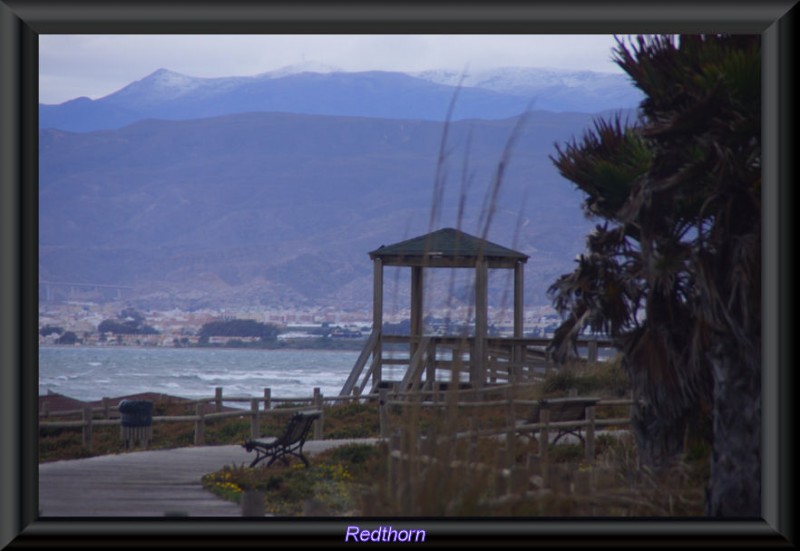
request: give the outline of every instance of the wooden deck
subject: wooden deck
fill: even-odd
[[[551,360],[547,348],[552,340],[546,338],[516,337],[488,337],[482,340],[473,337],[386,335],[373,330],[341,391],[340,396],[376,393],[381,383],[396,384],[397,388],[403,390],[425,389],[430,391],[437,382],[453,383],[458,379],[462,381],[468,376],[470,384],[479,386],[520,382],[543,376],[550,369],[559,368]],[[611,341],[607,339],[586,339],[578,341],[578,345],[587,347],[587,361],[598,360],[598,348],[611,348]],[[385,376],[388,369],[398,369],[403,375],[392,380]],[[476,348],[481,340],[484,351],[476,354]],[[485,355],[485,361],[479,361]]]
[[[250,464],[254,456],[237,445],[191,447],[167,450],[144,451],[40,464],[39,469],[39,511],[41,517],[102,517],[135,516],[139,517],[194,516],[220,517],[241,516],[240,505],[217,498],[202,487],[201,477],[226,465]],[[309,455],[350,442],[373,443],[378,439],[324,440],[306,442],[304,449]]]

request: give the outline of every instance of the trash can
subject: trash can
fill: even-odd
[[[152,438],[152,420],[153,402],[148,400],[123,400],[119,403],[121,439],[126,449],[131,447],[138,441],[145,449],[148,445]]]

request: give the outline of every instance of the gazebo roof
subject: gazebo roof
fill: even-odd
[[[380,258],[385,265],[402,266],[455,267],[475,267],[479,259],[487,259],[490,268],[512,268],[519,263],[525,263],[529,257],[524,254],[480,238],[468,234],[453,228],[445,228],[433,232],[388,246],[382,246],[368,254],[373,260]]]

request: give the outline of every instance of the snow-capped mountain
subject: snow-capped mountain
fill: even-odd
[[[57,105],[40,105],[40,127],[76,131],[117,128],[147,118],[185,120],[247,112],[275,112],[420,120],[443,120],[462,76],[456,71],[429,71],[412,74],[385,71],[345,72],[333,67],[312,63],[303,63],[252,76],[208,78],[195,77],[161,69],[107,96],[94,100],[81,98]],[[568,111],[586,113],[635,107],[642,97],[623,75],[525,68],[506,68],[497,70],[470,72],[464,77],[453,120],[509,118],[530,109],[558,112]]]
[[[524,94],[554,86],[561,86],[578,89],[593,89],[615,87],[628,82],[628,77],[622,74],[587,71],[571,71],[560,69],[544,68],[505,67],[489,70],[467,70],[462,72],[450,70],[433,70],[411,73],[412,76],[438,83],[456,86],[463,79],[463,86],[484,88],[498,91]]]
[[[633,107],[642,99],[642,95],[630,82],[629,78],[622,74],[587,71],[569,71],[561,69],[542,68],[505,67],[488,70],[468,70],[460,72],[451,70],[434,70],[412,73],[412,76],[440,84],[478,88],[504,93],[534,98],[541,105],[534,108],[546,110],[572,110],[585,113],[587,105],[599,111],[618,108],[622,106]],[[559,103],[562,109],[551,109],[553,103]],[[563,109],[566,105],[572,108]]]
[[[259,76],[265,76],[269,78],[277,78],[302,73],[318,73],[325,74],[339,72],[345,72],[340,68],[330,65],[312,61],[305,61],[301,63],[289,65],[275,70],[263,73]]]
[[[156,105],[162,102],[175,100],[184,97],[212,97],[221,96],[237,88],[251,86],[267,80],[273,80],[304,73],[326,74],[340,72],[336,67],[312,62],[305,62],[252,76],[236,76],[211,78],[193,77],[162,68],[142,79],[134,82],[104,98],[110,103],[130,107],[136,104],[143,105]]]

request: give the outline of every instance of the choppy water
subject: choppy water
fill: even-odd
[[[358,351],[197,349],[101,347],[39,347],[39,395],[52,391],[77,399],[90,401],[145,392],[155,392],[190,398],[210,397],[214,395],[215,387],[223,387],[224,396],[251,397],[263,396],[263,388],[272,388],[272,397],[309,397],[317,386],[326,397],[338,395],[358,356]]]

